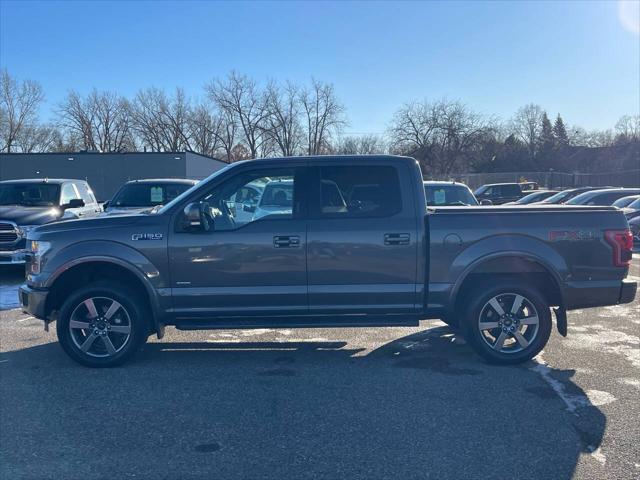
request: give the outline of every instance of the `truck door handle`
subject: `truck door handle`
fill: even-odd
[[[300,246],[300,237],[296,235],[297,236],[274,236],[273,239],[274,248],[296,248]]]
[[[390,246],[399,245],[408,245],[410,242],[410,233],[385,233],[384,236],[384,245]]]

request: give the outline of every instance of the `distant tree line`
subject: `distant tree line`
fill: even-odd
[[[180,87],[171,92],[152,87],[140,90],[131,99],[111,91],[94,90],[84,95],[72,90],[55,108],[52,121],[43,123],[38,116],[45,97],[41,84],[32,80],[18,80],[3,69],[0,73],[0,152],[61,152],[85,150],[104,152],[140,151],[177,151],[188,150],[233,161],[278,155],[355,154],[392,153],[414,156],[430,172],[441,175],[472,171],[483,172],[559,170],[574,168],[568,164],[577,148],[609,147],[640,144],[640,115],[623,115],[612,130],[587,131],[577,126],[567,126],[559,113],[552,121],[540,105],[524,105],[507,121],[478,113],[462,102],[447,100],[409,102],[398,109],[391,119],[384,135],[342,135],[348,123],[344,105],[337,97],[333,85],[314,79],[307,85],[271,82],[263,84],[236,72],[209,82],[198,99],[191,98]]]

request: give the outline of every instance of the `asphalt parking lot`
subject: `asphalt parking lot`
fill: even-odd
[[[0,310],[0,475],[1,479],[178,478],[408,478],[631,479],[640,477],[640,301],[629,305],[571,312],[568,339],[554,333],[546,349],[535,361],[517,367],[497,367],[483,363],[459,337],[438,321],[424,321],[419,328],[269,330],[192,332],[169,330],[163,341],[152,340],[131,364],[116,369],[94,370],[73,364],[57,344],[54,331],[44,333],[41,323],[16,309]],[[21,273],[4,270],[0,285],[6,309]],[[631,274],[640,282],[640,258],[635,257]]]

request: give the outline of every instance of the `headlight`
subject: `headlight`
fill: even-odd
[[[50,249],[52,243],[43,241],[30,240],[27,245],[27,249],[30,254],[31,259],[28,263],[28,274],[40,274],[43,264],[43,257],[46,252]]]
[[[29,232],[30,232],[38,226],[39,225],[26,225],[22,226],[18,226],[18,232],[21,237],[25,238],[27,237]]]

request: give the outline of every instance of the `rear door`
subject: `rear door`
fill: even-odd
[[[402,164],[373,159],[344,165],[345,160],[327,161],[323,164],[314,163],[311,173],[310,213],[307,234],[307,258],[309,303],[310,313],[370,313],[411,312],[417,308],[416,280],[417,272],[417,214],[415,210],[415,180],[409,176],[409,168]]]

